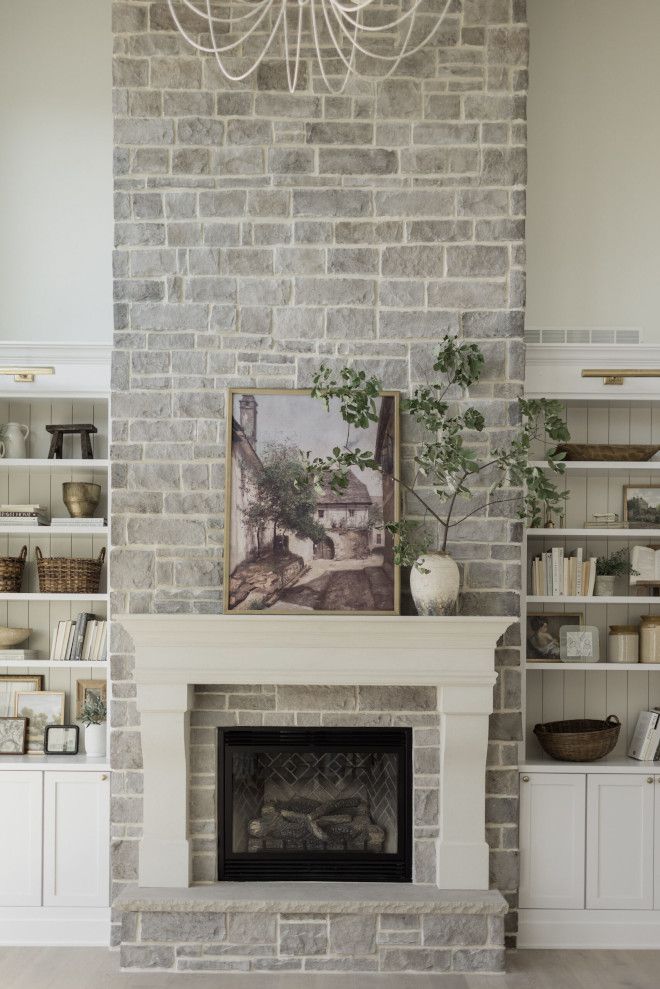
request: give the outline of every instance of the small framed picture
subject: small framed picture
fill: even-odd
[[[79,727],[76,725],[47,725],[45,729],[44,742],[44,750],[46,754],[75,755],[78,753],[79,745]]]
[[[97,679],[91,680],[78,680],[76,683],[76,720],[80,720],[82,713],[82,708],[91,695],[94,695],[107,703],[107,684],[105,680]]]
[[[528,613],[526,623],[526,652],[527,660],[531,662],[560,662],[560,627],[569,625],[579,627],[583,621],[583,615],[579,613],[538,613],[532,614]]]
[[[656,529],[660,528],[660,485],[642,484],[624,486],[624,495],[623,514],[624,520],[629,528],[647,528]]]
[[[65,696],[64,692],[42,691],[26,692],[20,691],[16,693],[15,716],[28,719],[28,735],[27,754],[44,754],[44,737],[46,724],[64,724],[64,712]]]
[[[15,713],[16,695],[19,691],[23,693],[30,691],[43,691],[43,676],[39,675],[13,674],[0,674],[0,717],[13,717]]]
[[[599,629],[594,626],[582,626],[578,628],[568,625],[563,625],[560,630],[560,653],[561,661],[565,663],[596,663],[600,661],[599,648]]]
[[[24,754],[26,750],[27,730],[27,719],[20,717],[0,717],[0,755],[19,755]]]

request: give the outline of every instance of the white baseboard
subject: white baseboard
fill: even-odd
[[[561,910],[523,909],[519,911],[518,948],[559,949],[660,949],[660,911],[614,910]]]
[[[0,946],[108,946],[110,937],[110,908],[28,907],[1,907],[0,912]]]

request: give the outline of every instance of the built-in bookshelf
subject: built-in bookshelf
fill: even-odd
[[[33,383],[20,383],[5,375],[0,382],[0,423],[13,422],[24,424],[29,428],[26,459],[0,459],[0,504],[38,504],[46,510],[46,517],[68,518],[68,512],[61,493],[64,481],[95,482],[102,488],[96,516],[106,521],[109,517],[109,348],[96,346],[74,348],[45,346],[37,361],[33,354],[28,361],[15,352],[19,345],[0,345],[1,364],[52,366],[55,374],[36,378]],[[102,549],[108,547],[109,530],[107,522],[89,529],[73,522],[56,525],[23,525],[18,521],[0,526],[0,556],[17,556],[27,545],[27,559],[21,592],[0,593],[0,625],[32,629],[29,639],[21,643],[17,652],[31,650],[29,659],[8,659],[6,650],[0,659],[0,673],[41,675],[44,689],[66,692],[65,721],[75,722],[77,680],[108,680],[108,663],[99,655],[92,661],[56,660],[50,657],[59,623],[74,622],[80,613],[94,614],[98,620],[108,618],[107,555],[98,594],[40,593],[35,552],[38,546],[44,555],[96,559]],[[94,459],[82,459],[79,435],[65,436],[62,460],[48,459],[51,436],[44,427],[51,424],[92,423],[98,430],[92,437]],[[36,766],[35,757],[25,757],[28,766]],[[85,758],[81,731],[81,762]],[[9,768],[5,759],[0,768]]]
[[[564,663],[547,661],[528,655],[523,659],[525,736],[521,753],[521,766],[526,769],[542,766],[552,771],[585,771],[585,764],[555,763],[542,752],[532,731],[536,723],[573,718],[603,718],[616,713],[623,723],[617,747],[607,760],[588,764],[589,771],[644,772],[644,765],[628,759],[626,754],[639,712],[660,705],[660,665],[605,663],[609,625],[637,624],[644,615],[660,614],[660,599],[647,588],[633,585],[628,578],[617,578],[613,594],[606,596],[532,594],[531,560],[558,546],[567,557],[581,550],[584,560],[610,555],[620,549],[630,551],[634,545],[660,544],[660,530],[630,527],[623,523],[623,488],[631,484],[660,484],[660,459],[647,462],[568,462],[558,485],[570,493],[562,519],[556,517],[552,528],[529,528],[526,533],[527,590],[523,610],[523,641],[526,645],[526,615],[579,616],[583,624],[599,628],[600,663]],[[581,379],[578,359],[585,366],[635,366],[635,353],[626,348],[625,360],[617,354],[622,348],[593,348],[593,356],[580,347],[572,363],[570,348],[530,347],[527,396],[558,398],[563,407],[573,443],[612,444],[660,443],[660,397],[657,386],[640,388],[632,379],[621,386],[606,386],[601,380]],[[611,526],[588,525],[596,514],[617,513],[621,523]],[[543,450],[538,450],[536,465],[544,468]],[[553,381],[553,393],[547,392],[547,381]]]

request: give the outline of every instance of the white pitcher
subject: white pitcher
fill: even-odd
[[[27,459],[27,454],[26,441],[30,431],[26,425],[12,422],[3,425],[0,429],[0,435],[2,439],[0,456],[9,459]]]

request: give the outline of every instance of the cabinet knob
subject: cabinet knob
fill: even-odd
[[[523,777],[522,775],[522,781],[525,782],[529,782],[529,777],[528,775],[524,775]]]
[[[109,774],[105,773],[100,776],[102,781],[106,781],[108,779],[108,775]]]
[[[652,776],[648,776],[650,777],[647,777],[647,783],[652,783],[654,782],[654,778]]]

